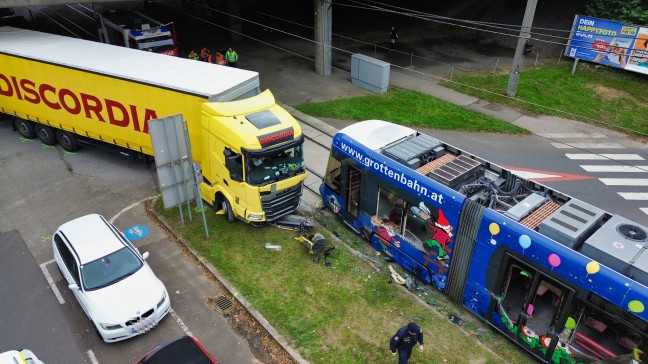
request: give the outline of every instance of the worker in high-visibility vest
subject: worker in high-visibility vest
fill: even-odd
[[[217,64],[222,65],[226,65],[226,62],[224,56],[221,52],[218,51],[217,50],[215,59]]]
[[[229,48],[225,55],[226,61],[227,59],[228,66],[232,67],[236,67],[236,63],[239,57],[236,51],[233,50],[232,47],[229,47]]]

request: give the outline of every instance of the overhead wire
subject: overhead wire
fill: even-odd
[[[367,7],[363,9],[384,11],[401,15],[408,16],[412,13],[420,14],[414,18],[416,18],[433,22],[457,26],[473,30],[483,31],[495,34],[504,35],[517,38],[520,38],[519,34],[512,34],[499,32],[453,23],[453,21],[471,24],[488,24],[486,26],[502,30],[520,30],[523,28],[528,28],[529,35],[529,39],[540,42],[564,46],[569,46],[571,41],[574,40],[571,36],[571,30],[565,30],[549,28],[527,27],[498,23],[489,23],[472,21],[464,19],[453,18],[432,14],[425,13],[392,5],[369,0],[364,1],[387,5],[402,10],[407,10],[407,12],[391,10],[368,4],[355,0],[347,0],[353,3],[360,3]],[[569,33],[570,37],[562,37],[533,31],[533,29],[546,30]],[[558,38],[556,39],[565,40],[565,42],[557,42],[540,38],[537,37]],[[586,44],[596,44],[596,42],[577,39],[578,42]],[[634,37],[625,35],[619,35],[615,38],[623,38],[634,39]],[[575,48],[585,48],[583,46],[571,46]],[[617,47],[623,49],[634,49],[627,47]],[[344,4],[336,3],[338,5],[345,6]]]
[[[95,20],[95,13],[93,10],[86,7],[81,4],[75,4],[78,6],[93,13],[93,16],[91,16],[81,11],[75,7],[69,4],[66,4],[66,6],[84,16],[93,20]]]
[[[648,134],[644,133],[624,127],[614,125],[608,122],[601,120],[543,105],[533,102],[505,95],[491,91],[444,78],[442,77],[407,68],[399,65],[391,64],[393,66],[404,70],[408,72],[413,72],[423,76],[431,77],[437,80],[441,80],[501,97],[525,104],[530,105],[566,115],[579,118],[603,125],[639,135],[648,136]],[[206,5],[195,3],[196,4],[217,12],[237,18],[237,19],[270,29],[319,45],[325,45],[314,40],[293,34],[265,24],[254,21],[216,9],[210,7]],[[331,45],[329,46],[333,49],[345,53],[352,54],[353,52]],[[215,25],[222,28],[235,32],[229,28],[195,17],[195,18]],[[270,44],[242,33],[236,31],[236,33],[261,42],[265,44]],[[316,63],[316,61],[310,58],[299,55],[302,57],[310,60]],[[559,141],[548,138],[546,138],[555,142]],[[335,68],[350,73],[340,68],[334,67]],[[283,49],[279,47],[274,46],[272,47]],[[294,51],[289,53],[297,54]]]
[[[60,27],[79,39],[84,39],[75,33],[71,30],[66,27],[62,24],[51,17],[41,10],[41,9],[35,7],[31,9],[38,11],[44,16],[56,24]]]
[[[472,89],[508,99],[525,104],[530,105],[552,111],[559,114],[571,116],[609,127],[644,136],[648,136],[648,134],[627,128],[618,126],[602,120],[592,118],[578,114],[548,106],[498,93],[477,87],[446,79],[446,78],[407,68],[399,65],[391,64],[394,67],[423,76],[452,83]],[[213,8],[206,5],[187,0],[187,2],[194,4],[225,15],[269,29],[315,44],[329,47],[333,50],[348,54],[354,53],[345,49],[326,44],[273,27]],[[315,63],[319,61],[303,55],[283,47],[278,46],[219,24],[209,20],[201,18],[189,13],[185,12],[183,13],[195,19],[253,40],[266,45],[308,60]],[[592,153],[585,149],[547,137],[541,136],[545,139],[567,145],[573,148],[590,153]],[[348,73],[350,72],[339,67],[336,67],[331,64],[331,68]],[[62,25],[43,13],[47,17],[69,32],[73,33]],[[614,159],[601,155],[603,157],[614,161]],[[623,161],[616,161],[621,163],[631,165]]]

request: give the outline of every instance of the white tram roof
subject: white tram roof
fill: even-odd
[[[339,131],[345,134],[373,150],[377,150],[402,139],[417,134],[416,130],[400,125],[390,123],[380,120],[367,120],[352,124]]]
[[[41,61],[49,63],[157,86],[208,98],[212,101],[229,101],[260,86],[258,72],[251,71],[149,52],[64,36],[10,27],[0,27],[0,53]]]

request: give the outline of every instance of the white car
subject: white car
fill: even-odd
[[[38,359],[34,353],[27,349],[21,350],[12,350],[0,353],[0,364],[45,364],[40,360]]]
[[[52,238],[54,258],[65,280],[92,323],[98,335],[106,342],[111,343],[127,339],[144,333],[156,326],[171,309],[169,296],[164,285],[155,275],[147,263],[148,252],[141,254],[122,233],[102,216],[95,214],[91,214],[68,222],[59,227]]]

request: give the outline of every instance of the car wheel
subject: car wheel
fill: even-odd
[[[20,118],[16,118],[15,123],[16,128],[18,131],[23,137],[28,139],[32,139],[36,137],[35,124],[34,122],[27,120],[22,119]]]
[[[228,222],[232,222],[235,220],[234,213],[232,209],[231,205],[227,199],[228,198],[223,198],[222,205],[222,209],[224,213],[226,216]]]
[[[78,146],[75,135],[69,132],[61,130],[56,130],[56,136],[59,143],[63,149],[69,152],[74,152],[78,150]]]
[[[36,125],[35,129],[38,137],[40,139],[42,143],[48,145],[52,145],[56,144],[56,139],[55,130],[52,128],[48,126],[38,124],[40,125]]]

